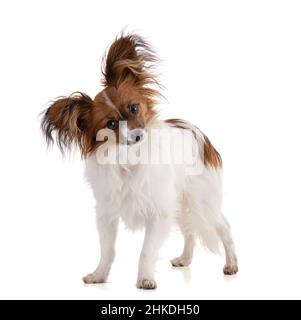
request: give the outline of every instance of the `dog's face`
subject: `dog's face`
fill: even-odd
[[[125,82],[116,88],[112,86],[107,87],[96,96],[94,100],[94,106],[92,113],[92,123],[94,124],[96,132],[106,128],[114,131],[117,143],[128,144],[133,144],[142,140],[145,135],[145,129],[154,117],[155,117],[156,113],[150,103],[139,90],[140,89],[130,82]]]
[[[46,110],[42,122],[42,128],[49,143],[53,141],[52,133],[57,131],[57,141],[62,151],[74,144],[78,145],[84,157],[95,151],[102,142],[96,140],[98,132],[102,129],[108,129],[115,133],[116,142],[129,145],[134,144],[142,140],[145,134],[145,130],[156,116],[156,112],[154,108],[159,93],[151,86],[158,83],[151,71],[152,64],[157,61],[148,44],[137,36],[122,36],[112,44],[107,55],[103,72],[104,78],[103,82],[104,88],[93,100],[85,94],[78,92],[68,97],[61,98],[56,101]]]

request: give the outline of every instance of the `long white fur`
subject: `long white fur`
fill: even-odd
[[[156,288],[154,276],[155,265],[159,249],[173,223],[178,224],[184,236],[184,250],[180,256],[172,260],[173,266],[186,266],[190,264],[196,239],[201,239],[204,245],[214,252],[218,250],[219,241],[224,245],[226,256],[226,264],[225,269],[238,268],[229,226],[221,211],[222,199],[222,188],[221,169],[206,167],[200,175],[185,175],[185,169],[183,165],[164,164],[142,164],[134,166],[115,164],[98,165],[94,154],[86,162],[86,177],[93,190],[96,201],[96,212],[98,229],[100,234],[101,260],[95,271],[84,278],[87,283],[106,282],[115,254],[115,243],[119,220],[122,219],[126,226],[132,230],[145,228],[145,237],[143,247],[140,256],[137,286],[143,288]],[[163,122],[156,122],[155,126],[170,129],[170,125]]]

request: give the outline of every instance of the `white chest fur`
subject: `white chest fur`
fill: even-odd
[[[99,165],[93,157],[87,160],[86,175],[87,179],[93,190],[97,205],[98,213],[106,215],[111,218],[121,217],[126,225],[131,229],[135,229],[143,227],[147,218],[154,215],[171,215],[177,212],[179,192],[176,176],[175,168],[169,165],[164,165],[152,164],[148,165],[144,164],[133,166],[114,164]]]

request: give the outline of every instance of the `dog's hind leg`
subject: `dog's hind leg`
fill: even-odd
[[[232,275],[237,273],[238,271],[237,259],[233,242],[229,225],[226,219],[222,216],[222,219],[223,223],[219,223],[216,227],[216,231],[222,242],[224,247],[226,259],[226,263],[223,270],[225,275]]]

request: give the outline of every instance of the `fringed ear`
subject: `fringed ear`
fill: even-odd
[[[137,35],[129,35],[125,36],[121,35],[111,46],[106,57],[103,70],[104,80],[103,82],[105,86],[112,86],[117,87],[125,81],[131,81],[140,86],[141,87],[153,84],[158,84],[155,76],[152,71],[155,64],[158,60],[150,46],[147,42]]]
[[[53,135],[54,131],[56,134],[56,141],[63,154],[66,149],[70,149],[73,145],[77,145],[80,149],[82,155],[86,155],[89,151],[90,144],[88,140],[87,129],[88,131],[88,122],[90,117],[93,101],[90,97],[85,94],[77,92],[70,96],[61,98],[54,102],[45,112],[41,123],[41,127],[48,144],[52,144],[54,140]]]

